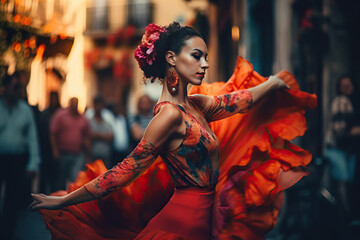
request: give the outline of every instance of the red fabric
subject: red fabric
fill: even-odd
[[[250,240],[263,239],[265,233],[275,225],[277,216],[282,200],[282,190],[292,185],[307,173],[305,167],[311,160],[311,153],[289,142],[296,137],[303,135],[306,129],[306,122],[304,116],[305,109],[316,107],[316,95],[301,92],[295,79],[289,72],[281,72],[280,76],[291,86],[291,90],[273,92],[246,114],[239,114],[209,124],[219,139],[220,164],[219,181],[216,188],[213,233],[215,238],[224,239],[237,239]],[[52,232],[53,239],[133,239],[146,224],[165,204],[172,194],[173,188],[170,176],[163,162],[158,159],[147,171],[129,186],[103,199],[65,208],[64,210],[56,211],[40,210],[48,227]],[[212,96],[228,93],[237,90],[250,88],[267,80],[254,72],[251,63],[239,57],[234,74],[227,83],[202,84],[201,86],[192,88],[190,94],[199,93]],[[73,191],[106,170],[100,161],[88,166],[88,171],[81,173],[75,183],[70,187],[69,191]],[[175,234],[158,231],[149,239],[184,239]]]
[[[209,124],[218,137],[220,144],[220,174],[217,189],[217,196],[215,206],[215,221],[213,229],[214,235],[220,239],[230,239],[237,238],[253,240],[264,238],[264,234],[276,224],[276,220],[282,199],[281,191],[293,185],[303,176],[307,174],[305,167],[311,160],[311,154],[307,151],[288,142],[298,136],[302,136],[307,128],[304,113],[306,108],[315,108],[317,104],[317,99],[315,95],[301,92],[295,78],[289,72],[283,71],[278,75],[292,88],[288,90],[276,91],[270,94],[246,114],[240,114],[218,121]],[[194,94],[198,93],[213,96],[223,94],[237,90],[250,88],[267,80],[254,71],[252,65],[247,61],[239,57],[233,76],[226,83],[204,84],[192,88],[189,94]]]
[[[105,198],[76,205],[65,208],[61,210],[40,210],[48,229],[51,231],[53,239],[70,240],[82,239],[97,240],[132,239],[140,232],[150,219],[154,217],[172,196],[173,190],[173,185],[170,176],[164,163],[159,158],[145,173],[130,185]],[[102,161],[99,160],[87,165],[87,171],[81,172],[75,182],[69,186],[68,191],[62,191],[54,193],[53,195],[64,195],[68,192],[72,192],[106,171],[108,171]]]
[[[182,239],[210,240],[211,221],[211,217],[215,193],[215,191],[200,191],[193,188],[191,189],[175,189],[175,193],[165,207],[161,210],[159,214],[154,217],[136,239],[142,240],[153,239],[169,239],[167,238],[176,236]],[[157,234],[161,233],[160,236]]]

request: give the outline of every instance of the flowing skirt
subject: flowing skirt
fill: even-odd
[[[215,194],[214,189],[207,190],[196,188],[187,188],[181,189],[175,188],[174,194],[166,205],[148,224],[145,228],[136,238],[136,240],[153,239],[182,239],[207,240],[211,239],[211,224],[213,205]]]
[[[307,128],[304,115],[307,108],[316,108],[317,100],[315,95],[302,92],[293,76],[286,71],[279,74],[292,89],[273,92],[246,114],[238,114],[222,120],[210,123],[210,126],[219,139],[219,181],[216,187],[211,231],[213,239],[231,239],[254,240],[264,239],[265,233],[275,226],[277,217],[282,201],[282,191],[290,187],[307,174],[306,166],[310,163],[312,157],[309,152],[291,143],[291,140],[304,134]],[[149,169],[129,186],[103,199],[68,207],[60,211],[41,210],[45,223],[52,233],[53,239],[87,239],[106,240],[143,238],[141,239],[186,239],[194,221],[186,216],[192,208],[177,205],[178,201],[171,201],[166,205],[173,194],[174,188],[170,175],[160,158]],[[193,87],[189,94],[204,94],[210,96],[225,94],[236,90],[251,88],[267,80],[255,72],[249,62],[239,57],[233,76],[226,83],[220,82]],[[75,190],[107,170],[100,161],[87,165],[88,170],[81,173],[75,183],[66,191],[57,194],[62,195]],[[170,234],[165,226],[170,226],[167,222],[168,217],[175,221],[174,226],[180,231]],[[211,219],[210,215],[206,220],[195,221],[194,226],[198,230],[197,224],[205,226]],[[174,199],[190,198],[190,194],[182,194],[177,190]],[[199,197],[195,202],[202,203],[207,208],[211,203]],[[199,239],[209,237],[208,231],[204,230]],[[159,216],[150,221],[162,209]],[[179,218],[174,218],[175,213],[179,213]]]

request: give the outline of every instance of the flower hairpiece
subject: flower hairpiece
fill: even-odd
[[[159,38],[161,33],[165,32],[167,30],[166,29],[162,27],[152,23],[145,28],[145,34],[143,35],[141,43],[137,48],[134,55],[135,59],[137,60],[140,67],[144,67],[146,64],[151,65],[152,65],[155,58],[154,44]]]

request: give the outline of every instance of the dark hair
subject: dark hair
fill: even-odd
[[[154,46],[154,50],[156,54],[155,59],[152,65],[147,64],[141,68],[143,71],[146,78],[150,78],[152,82],[156,79],[163,80],[166,74],[166,69],[167,63],[165,57],[166,51],[172,51],[176,54],[179,54],[182,49],[185,45],[185,41],[195,36],[199,37],[203,39],[203,38],[199,32],[192,28],[187,26],[180,26],[180,23],[174,22],[167,26],[165,32],[161,33],[159,39],[155,42]]]

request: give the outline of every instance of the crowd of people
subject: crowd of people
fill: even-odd
[[[119,103],[114,109],[105,108],[106,102],[102,96],[94,96],[92,107],[87,108],[84,114],[78,111],[78,99],[74,97],[69,100],[69,105],[63,109],[60,105],[58,92],[50,92],[49,105],[45,110],[40,111],[35,107],[29,106],[22,92],[23,87],[18,73],[5,76],[2,82],[4,92],[0,98],[0,157],[1,161],[0,180],[0,193],[1,235],[10,240],[16,226],[17,214],[19,210],[27,206],[29,202],[30,191],[36,191],[50,194],[57,191],[66,190],[69,183],[74,182],[79,172],[85,169],[85,164],[101,159],[107,168],[110,168],[124,159],[139,140],[138,136],[143,133],[152,116],[153,101],[147,95],[143,95],[139,100],[137,112],[133,115],[126,114],[124,103]]]
[[[52,175],[52,179],[42,180],[46,183],[56,187],[54,188],[50,187],[46,192],[50,193],[59,190],[64,190],[70,182],[74,182],[79,172],[84,169],[85,164],[93,162],[98,159],[102,160],[108,169],[120,162],[127,156],[136,144],[140,141],[139,136],[143,134],[152,117],[152,109],[155,103],[145,94],[138,99],[137,108],[135,114],[126,114],[124,103],[119,103],[115,105],[106,102],[103,96],[98,95],[94,97],[92,107],[88,107],[83,114],[78,111],[78,98],[71,98],[67,108],[60,108],[55,111],[47,123],[50,139],[52,154],[49,159],[53,159],[52,167],[56,169]],[[41,140],[48,141],[46,138]]]

